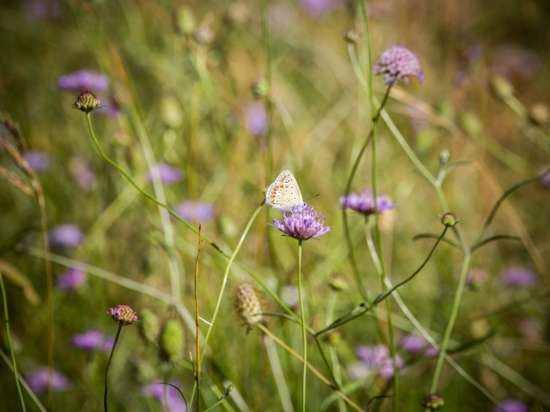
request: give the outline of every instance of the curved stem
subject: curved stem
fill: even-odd
[[[303,346],[302,354],[304,361],[303,367],[302,382],[302,412],[306,412],[306,402],[307,380],[307,334],[305,316],[305,308],[303,292],[302,277],[302,240],[298,240],[298,290],[300,310],[300,315]]]
[[[6,334],[7,342],[9,346],[12,365],[12,369],[14,374],[17,390],[20,401],[21,407],[23,412],[26,412],[26,407],[18,376],[15,354],[11,338],[11,334],[9,320],[9,314],[8,310],[7,297],[4,284],[2,273],[0,273],[0,287],[2,295],[3,301],[3,305],[5,321]]]
[[[113,356],[118,342],[120,337],[123,323],[119,321],[116,334],[110,354],[107,363],[105,371],[104,386],[104,395],[103,400],[104,408],[104,412],[108,412],[108,375]]]
[[[448,323],[444,333],[443,339],[439,349],[439,352],[433,377],[430,389],[430,393],[436,393],[438,386],[441,373],[446,354],[447,349],[458,313],[469,269],[471,259],[471,255],[470,251],[465,251],[464,259],[463,261],[457,288],[455,294]]]

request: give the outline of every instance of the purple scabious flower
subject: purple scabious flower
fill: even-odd
[[[497,407],[494,408],[493,412],[528,412],[528,407],[521,401],[513,399],[508,399],[500,402]]]
[[[264,104],[260,102],[253,102],[246,107],[245,112],[246,129],[247,129],[249,133],[256,137],[263,136],[267,133],[268,127],[268,119]]]
[[[183,218],[187,220],[199,223],[204,223],[212,219],[215,215],[215,209],[213,205],[209,203],[193,201],[185,201],[176,207],[176,212]]]
[[[64,249],[73,248],[79,245],[82,241],[84,237],[78,226],[73,224],[61,224],[51,229],[49,233],[49,240],[53,248]]]
[[[112,338],[106,337],[100,332],[96,330],[89,330],[83,333],[74,335],[71,340],[71,342],[74,347],[88,351],[97,350],[107,352],[112,348]]]
[[[295,207],[288,211],[285,211],[282,219],[274,219],[272,223],[275,227],[286,235],[299,240],[306,240],[319,237],[324,235],[330,231],[330,227],[324,225],[324,216],[313,209],[310,205],[304,204],[304,205]]]
[[[61,373],[55,370],[49,372],[47,367],[40,367],[26,375],[27,382],[34,393],[39,394],[44,393],[48,388],[53,391],[65,391],[70,385],[68,379]]]
[[[371,370],[377,370],[380,376],[387,380],[394,375],[394,370],[393,363],[390,352],[387,346],[383,345],[376,345],[374,346],[360,346],[356,349],[356,353],[360,360]],[[397,355],[395,361],[397,368],[400,369],[403,367],[403,361],[400,356]]]
[[[186,412],[187,408],[181,396],[175,388],[169,385],[164,384],[160,383],[153,383],[148,385],[143,388],[143,393],[148,396],[152,397],[161,403],[163,410],[166,410],[168,412]]]
[[[399,81],[408,82],[409,77],[416,77],[419,81],[423,81],[424,77],[424,73],[421,69],[420,64],[415,54],[408,49],[399,45],[395,45],[385,50],[377,61],[373,66],[373,70],[375,74],[380,74],[384,75],[384,80],[387,85],[392,85]]]
[[[179,182],[183,178],[182,172],[178,169],[164,162],[161,162],[151,168],[148,173],[148,180],[152,181],[154,177],[158,177],[162,184],[173,184]]]
[[[411,354],[417,354],[422,353],[426,350],[428,343],[424,337],[417,335],[407,335],[401,339],[399,344],[402,349],[407,352]]]
[[[23,154],[23,158],[28,164],[31,169],[36,172],[40,172],[46,170],[50,165],[50,161],[49,157],[45,152],[37,151],[28,151]]]
[[[61,5],[59,0],[25,0],[24,4],[24,8],[25,12],[30,18],[38,20],[46,19],[52,17],[58,17],[61,13]]]
[[[66,290],[71,290],[76,289],[80,287],[85,283],[87,276],[85,272],[78,268],[74,267],[65,270],[57,279],[56,284],[59,289]]]
[[[96,93],[105,91],[109,85],[109,78],[106,76],[98,72],[86,69],[82,69],[60,76],[58,79],[58,86],[61,90],[75,92],[91,91]]]
[[[341,4],[341,0],[301,0],[300,2],[302,7],[306,13],[313,17],[319,17],[337,8]]]
[[[521,267],[512,267],[502,272],[501,277],[503,284],[507,287],[513,288],[518,287],[529,287],[533,286],[536,282],[536,275],[528,269]]]
[[[115,321],[120,322],[125,325],[129,325],[135,322],[139,319],[136,313],[133,308],[128,305],[124,304],[119,304],[114,307],[110,308],[107,312]]]
[[[365,215],[369,215],[377,213],[381,213],[387,210],[393,209],[395,206],[387,196],[381,195],[376,198],[376,205],[372,195],[367,191],[360,193],[351,193],[347,196],[340,197],[340,203],[343,208],[350,209]]]
[[[89,192],[95,188],[97,181],[95,173],[88,162],[82,159],[78,158],[73,158],[69,163],[69,169],[74,179],[82,190]]]

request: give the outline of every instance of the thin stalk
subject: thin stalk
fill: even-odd
[[[298,240],[298,290],[300,310],[300,315],[302,336],[302,340],[303,346],[302,351],[304,362],[303,366],[302,381],[302,412],[306,412],[306,404],[307,382],[307,333],[305,315],[305,308],[303,292],[302,277],[302,255],[303,253],[302,240]]]
[[[440,344],[439,352],[433,377],[430,389],[430,393],[436,393],[438,388],[439,381],[448,346],[458,313],[464,290],[471,259],[471,255],[469,250],[465,251],[465,252],[457,288],[455,294],[449,320],[446,327],[441,345]]]
[[[103,398],[104,412],[108,412],[108,375],[113,356],[118,342],[120,337],[123,325],[123,322],[118,322],[117,330],[113,344],[107,363],[105,371],[104,386],[104,396]]]
[[[201,225],[199,225],[198,232],[197,249],[197,253],[195,265],[194,278],[194,290],[195,312],[195,327],[196,331],[195,336],[195,370],[194,374],[197,391],[196,410],[198,412],[200,412],[200,400],[201,396],[200,385],[200,375],[201,371],[200,364],[200,345],[199,320],[200,312],[199,314],[198,291],[198,279],[200,258],[201,246]]]
[[[12,366],[12,370],[14,374],[17,390],[20,401],[22,411],[26,412],[26,407],[23,395],[18,377],[17,367],[14,348],[12,343],[8,308],[7,299],[7,295],[5,289],[2,273],[0,273],[0,287],[2,295],[3,301],[3,305],[5,320],[5,324],[7,341],[9,346]]]
[[[266,335],[263,340],[266,351],[279,396],[283,412],[294,412],[289,390],[286,381],[277,351],[276,347],[274,346],[272,338]]]
[[[247,223],[243,231],[236,247],[229,259],[226,266],[222,281],[222,284],[219,291],[215,307],[203,344],[203,349],[199,365],[199,369],[201,367],[204,360],[204,353],[208,346],[208,343],[217,319],[230,274],[232,265],[244,242],[253,224],[263,207],[262,203],[254,212]],[[197,387],[194,383],[190,404],[192,405]]]
[[[273,333],[263,325],[259,323],[258,327],[276,343],[292,356],[298,360],[306,365],[313,374],[322,382],[337,393],[339,397],[343,399],[352,409],[358,412],[364,412],[364,410],[352,400],[342,391],[340,389],[336,389],[329,379],[321,373],[321,372],[308,362],[299,354],[295,351],[285,342]]]

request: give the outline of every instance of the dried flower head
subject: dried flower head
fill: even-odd
[[[74,104],[75,108],[84,112],[89,113],[99,107],[101,103],[99,99],[90,91],[84,91],[79,94]]]
[[[423,81],[424,77],[424,73],[421,69],[420,64],[415,54],[408,49],[399,45],[395,45],[385,50],[377,61],[373,66],[374,73],[384,75],[384,80],[387,85],[392,85],[399,81],[407,82],[410,77],[416,77],[419,81]]]
[[[383,195],[377,196],[376,202],[370,192],[366,191],[362,193],[351,193],[347,196],[341,197],[340,202],[341,206],[346,209],[350,209],[362,214],[367,215],[384,212],[384,211],[393,209],[395,206],[387,196]]]
[[[137,321],[138,317],[135,311],[128,305],[123,304],[119,304],[114,307],[110,308],[107,313],[116,321],[120,322],[124,325],[129,325]]]
[[[299,240],[305,240],[322,236],[331,231],[330,227],[324,225],[324,216],[313,209],[310,205],[304,204],[305,205],[295,207],[287,211],[285,211],[282,219],[274,219],[272,223],[278,229],[286,235]]]
[[[263,320],[262,311],[262,306],[254,288],[250,283],[241,283],[236,287],[235,304],[236,309],[243,322],[250,328],[251,328]]]

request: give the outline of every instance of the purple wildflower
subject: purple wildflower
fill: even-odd
[[[70,385],[68,379],[62,374],[56,370],[52,370],[49,372],[47,367],[41,367],[26,375],[26,380],[33,392],[40,394],[45,392],[48,388],[53,391],[65,391]]]
[[[518,400],[512,399],[508,399],[500,402],[498,406],[492,411],[495,412],[528,412],[528,407],[522,402]]]
[[[380,74],[384,75],[384,80],[387,85],[392,85],[400,80],[407,82],[410,77],[416,77],[419,81],[423,81],[424,77],[424,73],[421,69],[420,64],[415,54],[408,49],[399,45],[395,45],[385,50],[377,61],[373,66],[373,70],[375,74]]]
[[[496,47],[491,58],[491,69],[496,73],[509,79],[515,77],[525,80],[533,76],[540,65],[540,58],[535,52],[512,44],[507,44]]]
[[[337,8],[341,4],[341,0],[301,0],[301,4],[302,8],[306,11],[306,13],[313,17],[319,17]]]
[[[424,337],[417,335],[408,335],[403,337],[400,341],[400,347],[405,351],[411,354],[418,354],[423,352],[426,350],[428,343]]]
[[[257,137],[262,136],[266,134],[268,129],[268,119],[266,111],[264,105],[260,102],[256,102],[249,104],[246,108],[245,113],[246,123],[246,127],[249,133]]]
[[[85,283],[87,276],[85,272],[78,268],[74,267],[65,270],[57,279],[56,284],[59,289],[66,290],[77,289]]]
[[[187,220],[199,223],[204,223],[210,220],[214,217],[215,213],[215,209],[213,205],[209,203],[192,201],[186,201],[177,206],[176,210],[179,215],[183,218]]]
[[[372,370],[377,370],[381,377],[387,379],[393,376],[394,372],[393,362],[388,347],[384,345],[377,345],[373,346],[361,346],[356,349],[356,354],[367,367]],[[396,365],[400,370],[403,366],[403,361],[400,356],[397,355],[395,360]]]
[[[60,76],[58,79],[58,86],[61,90],[75,92],[91,91],[96,93],[104,91],[109,87],[109,77],[94,71],[86,69],[82,69]]]
[[[148,174],[148,180],[152,181],[154,177],[158,177],[162,183],[167,184],[173,184],[181,181],[182,177],[182,172],[178,169],[166,163],[161,162],[151,168]]]
[[[164,410],[168,412],[186,412],[187,408],[181,396],[175,388],[169,385],[164,384],[160,383],[153,383],[148,385],[143,388],[143,393],[154,398],[160,402]]]
[[[90,330],[83,333],[74,335],[71,340],[72,345],[76,347],[87,351],[98,350],[106,352],[110,351],[112,344],[112,338],[105,337],[102,333],[96,330]]]
[[[278,229],[286,235],[299,240],[305,240],[322,236],[331,231],[330,227],[324,225],[324,216],[313,209],[310,205],[304,204],[305,205],[295,207],[288,211],[284,212],[282,220],[274,219],[272,223]]]
[[[45,152],[37,151],[28,151],[23,154],[24,160],[28,163],[29,167],[36,172],[40,172],[49,168],[50,162],[49,156]]]
[[[372,195],[367,191],[360,193],[350,193],[348,196],[340,197],[340,203],[343,208],[350,209],[363,214],[368,215],[377,213],[381,213],[387,210],[393,209],[395,206],[387,196],[381,195],[376,198],[376,205]]]
[[[114,307],[110,308],[107,312],[115,321],[123,323],[124,325],[128,325],[133,323],[137,321],[138,317],[135,311],[128,305],[123,304],[119,304]]]
[[[70,161],[69,165],[69,169],[71,174],[81,189],[88,192],[94,189],[96,185],[97,181],[96,176],[93,170],[88,162],[79,158],[75,158]]]
[[[71,224],[61,224],[51,229],[49,233],[49,240],[53,248],[63,249],[76,247],[81,243],[84,237],[78,226]]]
[[[533,286],[536,282],[536,275],[528,269],[521,267],[512,267],[502,272],[501,277],[503,284],[507,287],[513,288],[518,287],[529,287]]]
[[[45,19],[52,17],[58,17],[61,13],[61,5],[59,0],[25,0],[24,4],[24,8],[25,12],[30,18],[38,20]]]

